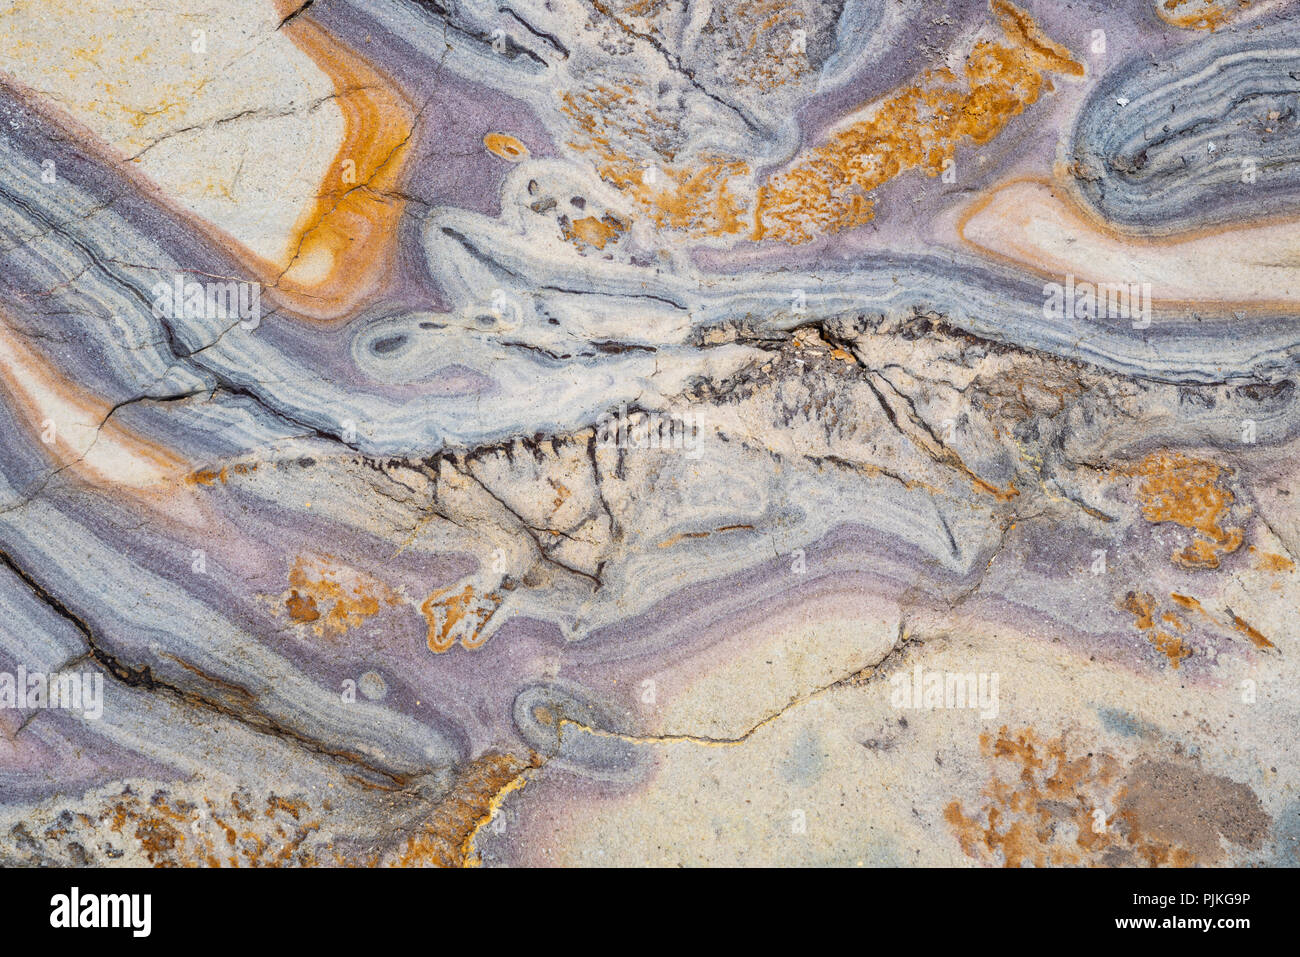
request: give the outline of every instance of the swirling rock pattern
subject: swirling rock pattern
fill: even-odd
[[[168,0],[139,4],[0,3],[0,588],[0,859],[7,863],[246,865],[826,864],[1294,864],[1299,859],[1296,663],[1300,313],[1300,11],[1294,3],[813,2],[610,0]]]

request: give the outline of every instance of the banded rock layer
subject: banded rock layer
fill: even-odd
[[[1300,863],[1296,671],[1300,305],[1296,145],[1300,137],[1300,11],[1293,2],[1065,4],[1000,0],[680,3],[640,0],[167,1],[153,5],[0,3],[0,284],[0,861],[31,864],[330,865],[596,864],[1159,865]],[[51,695],[59,675],[79,678],[79,701]]]

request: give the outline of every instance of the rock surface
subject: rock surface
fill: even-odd
[[[150,5],[49,0],[0,4],[0,446],[0,863],[102,865],[1300,865],[1297,444],[1300,440],[1300,6],[1291,0],[1135,0],[1125,4],[992,0],[734,0],[160,0]]]

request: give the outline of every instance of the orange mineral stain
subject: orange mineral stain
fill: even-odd
[[[1274,553],[1261,552],[1256,555],[1256,567],[1262,570],[1280,573],[1293,573],[1296,569],[1296,563],[1285,556]]]
[[[1237,551],[1243,543],[1244,533],[1241,528],[1224,527],[1236,495],[1224,484],[1231,471],[1206,460],[1194,459],[1183,454],[1159,451],[1145,457],[1130,474],[1136,474],[1141,479],[1137,492],[1144,518],[1153,524],[1171,522],[1197,533],[1191,543],[1171,555],[1171,562],[1186,568],[1203,569],[1219,568],[1221,556]]]
[[[317,318],[332,318],[351,309],[374,293],[390,268],[396,245],[396,227],[404,208],[399,189],[401,174],[408,155],[414,120],[414,110],[389,78],[303,15],[287,23],[282,31],[329,76],[337,91],[334,101],[343,115],[345,131],[329,175],[321,185],[316,202],[302,214],[293,231],[294,240],[282,261],[271,266],[271,283],[302,313]]]
[[[1172,668],[1177,669],[1182,661],[1192,656],[1193,651],[1182,639],[1158,628],[1156,617],[1156,601],[1150,593],[1130,591],[1119,606],[1134,615],[1136,628],[1143,633],[1152,646],[1166,656]],[[1186,631],[1186,625],[1175,615],[1167,613],[1161,616],[1161,620],[1173,625],[1179,631]]]
[[[290,592],[283,598],[285,607],[294,622],[311,625],[316,636],[340,636],[360,625],[379,612],[382,607],[400,604],[402,600],[398,594],[370,575],[337,562],[332,556],[298,556],[289,574]]]
[[[701,238],[747,235],[754,240],[777,240],[795,244],[868,223],[875,214],[869,192],[909,169],[921,168],[934,177],[943,171],[960,143],[987,144],[1008,122],[1052,88],[1049,73],[1080,77],[1085,69],[1068,50],[1045,37],[1029,15],[1006,0],[989,0],[1002,34],[1000,43],[982,38],[973,45],[960,77],[948,68],[924,72],[910,85],[868,108],[871,114],[840,129],[825,143],[805,151],[786,167],[760,182],[743,158],[719,154],[683,157],[668,132],[678,125],[655,107],[649,90],[637,80],[600,84],[562,94],[560,111],[569,117],[574,132],[567,145],[592,156],[602,179],[623,191],[656,226]],[[762,21],[764,30],[780,18],[775,11]]]
[[[317,621],[320,616],[314,598],[310,595],[300,596],[297,590],[293,590],[290,596],[286,601],[286,606],[292,619],[297,622],[304,623]]]
[[[583,245],[603,250],[607,244],[617,239],[627,229],[627,225],[609,213],[600,218],[589,216],[562,224],[562,231],[564,238],[576,246]]]
[[[198,804],[160,790],[142,796],[127,788],[92,814],[77,814],[78,824],[102,826],[111,833],[135,839],[139,852],[151,867],[315,866],[322,863],[310,843],[322,826],[305,801],[283,798],[273,793],[267,797],[264,814],[259,820],[252,798],[236,790],[227,797],[203,798]]]
[[[530,150],[518,139],[507,134],[497,133],[489,133],[484,137],[483,142],[487,150],[493,154],[512,163],[522,162],[530,157]]]
[[[42,449],[54,468],[67,470],[94,485],[140,492],[180,480],[188,466],[168,450],[132,432],[113,416],[114,403],[70,382],[46,356],[30,347],[0,318],[0,396],[4,396],[19,422],[29,431],[35,445]]]
[[[1235,614],[1230,613],[1234,627],[1249,638],[1258,649],[1271,649],[1277,646],[1254,627]]]
[[[1156,0],[1155,9],[1158,16],[1168,24],[1185,29],[1208,30],[1213,31],[1246,10],[1251,6],[1252,0]]]
[[[1030,728],[1013,733],[1004,725],[995,736],[986,732],[980,735],[980,753],[994,770],[976,807],[968,814],[960,801],[950,801],[942,813],[965,855],[986,864],[1000,864],[1005,867],[1080,865],[1093,864],[1109,847],[1125,842],[1110,826],[1099,829],[1092,810],[1110,803],[1120,767],[1116,758],[1089,748],[1087,755],[1073,752],[1062,737],[1045,740]]]
[[[1272,823],[1251,788],[1184,762],[1140,756],[1127,765],[1072,731],[1046,740],[1031,728],[1013,732],[1004,725],[995,736],[986,732],[980,736],[980,751],[992,773],[968,812],[960,800],[949,801],[942,814],[964,854],[982,864],[1019,866],[1190,866],[1215,863],[1225,855],[1222,838],[1250,849],[1261,847]]]
[[[649,96],[646,87],[625,83],[616,85],[600,84],[577,91],[566,91],[561,97],[560,112],[568,117],[574,132],[567,145],[591,156],[602,179],[625,193],[636,208],[659,228],[682,231],[699,236],[737,235],[745,230],[743,200],[732,191],[732,180],[749,176],[750,164],[731,156],[708,154],[689,161],[680,157],[662,134],[674,121],[643,102]]]
[[[1171,593],[1171,599],[1185,609],[1198,611],[1208,616],[1203,607],[1200,601],[1193,597],[1184,595],[1177,593]]]
[[[427,643],[430,650],[438,654],[448,651],[458,642],[468,650],[477,649],[485,643],[488,636],[483,630],[503,600],[499,592],[494,591],[479,597],[472,586],[467,584],[458,592],[448,588],[436,591],[427,598],[421,607],[428,626]]]
[[[474,867],[480,862],[474,844],[479,833],[498,811],[506,797],[526,784],[526,772],[541,765],[541,758],[533,753],[523,759],[513,755],[489,752],[469,763],[446,796],[440,800],[416,834],[409,838],[391,864],[400,867]]]
[[[1002,42],[977,40],[960,77],[946,67],[925,72],[910,86],[877,103],[869,116],[836,132],[825,144],[810,150],[759,188],[751,238],[799,243],[864,224],[875,215],[869,193],[905,171],[919,167],[932,177],[940,174],[954,159],[957,146],[965,141],[980,145],[990,142],[1016,116],[1051,88],[1049,73],[1080,77],[1085,69],[1067,50],[1044,36],[1029,15],[1005,0],[990,0],[1003,34]]]
[[[220,469],[202,469],[191,472],[186,478],[187,484],[203,486],[211,486],[217,483],[226,484],[232,474],[241,476],[256,471],[259,466],[255,463],[248,464],[240,463],[234,465],[224,466]]]

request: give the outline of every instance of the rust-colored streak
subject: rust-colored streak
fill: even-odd
[[[1177,593],[1171,593],[1171,599],[1181,606],[1187,609],[1199,611],[1203,614],[1208,614],[1204,610],[1200,601],[1193,597],[1184,595]]]
[[[1234,613],[1230,613],[1233,624],[1236,629],[1247,636],[1258,649],[1271,649],[1277,646],[1254,627]]]
[[[405,206],[398,188],[412,135],[414,112],[389,78],[310,20],[308,13],[285,24],[283,32],[327,74],[337,90],[334,101],[342,112],[345,128],[343,141],[316,200],[294,226],[294,240],[281,263],[268,264],[272,284],[304,315],[325,319],[348,313],[373,293],[391,266],[396,244],[396,227]]]
[[[1155,11],[1160,18],[1171,25],[1184,29],[1209,30],[1213,31],[1247,10],[1252,5],[1252,0],[1155,0]]]
[[[499,809],[504,797],[524,784],[526,771],[540,766],[541,758],[534,753],[525,759],[511,755],[489,752],[470,763],[449,793],[440,800],[418,834],[409,838],[392,864],[403,867],[457,867],[472,866],[477,863],[474,841],[478,833]]]
[[[1266,571],[1281,573],[1293,573],[1296,569],[1296,564],[1288,557],[1274,553],[1260,552],[1256,557],[1256,567]]]
[[[683,541],[706,538],[714,534],[740,530],[753,530],[753,526],[746,524],[735,524],[722,526],[712,531],[682,532],[674,535],[658,544],[659,549],[671,547]]]

